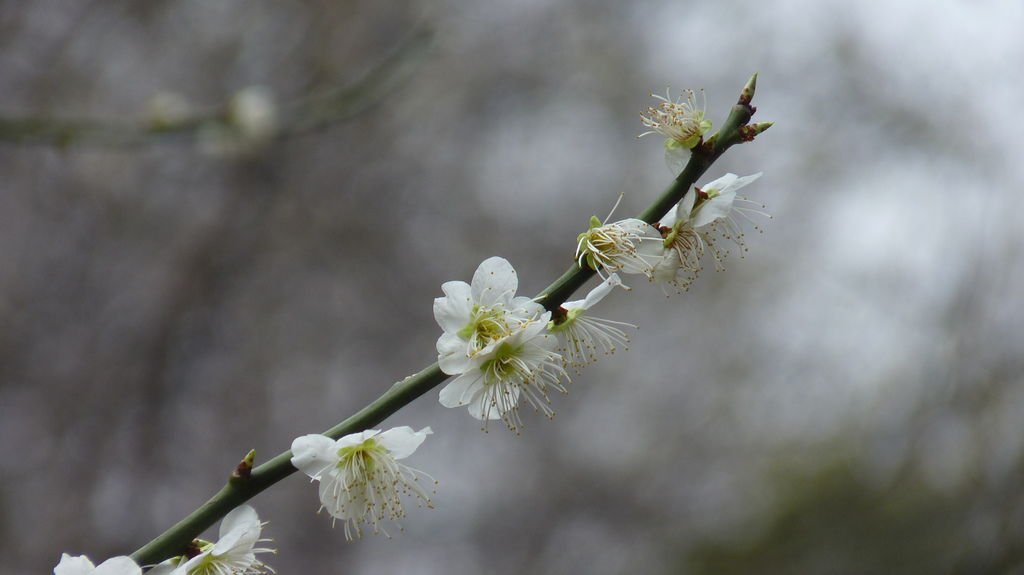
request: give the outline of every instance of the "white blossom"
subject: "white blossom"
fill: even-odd
[[[745,236],[733,213],[751,222],[750,213],[771,217],[759,210],[748,207],[753,202],[735,192],[758,179],[762,173],[742,177],[730,173],[707,184],[702,188],[695,188],[687,193],[679,203],[660,223],[663,240],[661,246],[650,246],[645,249],[645,256],[658,259],[649,276],[652,280],[674,285],[679,289],[687,289],[703,269],[703,259],[706,252],[712,255],[716,269],[723,270],[723,261],[730,252],[719,244],[724,240],[735,244],[741,252],[746,251]]]
[[[712,123],[705,119],[705,105],[697,106],[696,95],[693,90],[685,90],[676,101],[672,99],[668,89],[665,96],[650,94],[660,102],[654,107],[649,107],[646,113],[641,113],[641,123],[650,130],[639,135],[640,137],[655,133],[666,137],[665,145],[666,149],[680,148],[689,150],[695,147],[701,140],[704,134],[712,127]]]
[[[606,225],[594,215],[589,221],[589,230],[578,235],[575,257],[580,268],[586,264],[604,278],[606,273],[620,272],[628,274],[649,274],[652,266],[657,261],[645,257],[646,251],[640,248],[646,243],[658,243],[662,239],[657,229],[643,221],[638,219],[626,219]],[[618,205],[617,201],[612,210],[612,214]],[[611,218],[611,214],[604,221]]]
[[[256,547],[257,543],[269,541],[260,537],[263,525],[254,508],[248,505],[241,505],[228,513],[221,521],[219,529],[218,539],[215,543],[196,539],[195,543],[198,547],[199,553],[190,557],[174,557],[155,566],[145,575],[255,575],[274,571],[258,559],[256,555],[262,553],[274,553],[272,549]]]
[[[440,404],[450,408],[467,406],[471,416],[482,421],[501,419],[510,430],[518,432],[522,423],[518,413],[519,400],[523,396],[530,405],[550,418],[554,415],[548,394],[549,388],[568,393],[560,379],[570,379],[562,366],[562,357],[556,352],[557,338],[545,332],[550,318],[550,312],[546,312],[536,320],[526,323],[483,353],[479,353],[472,358],[467,369],[443,388],[440,393]]]
[[[386,520],[397,521],[405,516],[401,495],[410,495],[426,506],[431,506],[430,497],[418,481],[420,476],[433,480],[423,472],[398,462],[412,454],[432,431],[429,427],[416,432],[406,425],[385,431],[371,430],[347,435],[337,440],[318,434],[306,435],[295,439],[292,444],[292,464],[314,481],[318,481],[321,510],[326,509],[335,520],[340,519],[344,522],[346,538],[350,540],[363,534],[363,525],[369,525],[374,533],[382,532],[390,537],[380,524]]]
[[[229,103],[228,112],[229,119],[233,127],[237,130],[243,141],[252,144],[260,144],[266,142],[276,133],[278,126],[277,107],[271,94],[265,86],[249,86],[234,94]]]
[[[543,307],[529,298],[515,295],[518,285],[516,272],[508,261],[499,257],[491,257],[481,263],[474,274],[471,285],[461,281],[448,281],[441,286],[445,296],[434,300],[434,314],[437,322],[444,332],[437,341],[438,360],[442,371],[450,375],[460,374],[470,369],[472,359],[480,354],[489,352],[500,342],[529,322],[541,320],[546,312]]]
[[[712,127],[712,123],[705,119],[705,101],[698,108],[695,91],[686,89],[677,100],[673,100],[668,89],[665,96],[650,94],[660,102],[654,107],[650,107],[645,113],[641,113],[641,123],[650,130],[639,135],[641,137],[651,134],[659,134],[666,138],[664,142],[666,164],[671,172],[675,174],[681,172],[690,156],[690,151],[701,142],[704,134]]]
[[[755,204],[750,199],[737,195],[738,190],[752,183],[761,177],[762,173],[758,173],[742,177],[729,173],[706,184],[698,190],[698,194],[704,198],[700,203],[691,207],[691,211],[688,215],[692,221],[692,226],[699,229],[721,220],[730,220],[733,212],[743,215],[751,212],[761,215],[766,215],[759,211],[750,209],[739,204]]]
[[[85,555],[73,557],[64,552],[59,563],[53,570],[53,575],[141,575],[141,569],[130,557],[120,556],[108,559],[96,567]]]
[[[628,345],[629,337],[622,328],[627,327],[636,329],[636,325],[589,316],[586,312],[603,299],[617,286],[629,290],[621,281],[618,275],[614,273],[588,293],[584,299],[565,302],[555,317],[549,324],[549,330],[562,338],[560,351],[564,359],[564,364],[579,369],[597,360],[597,353],[612,354],[618,345]]]
[[[444,332],[438,340],[439,366],[446,374],[458,376],[440,392],[440,402],[447,407],[468,407],[470,414],[480,420],[502,419],[510,429],[517,430],[521,424],[517,409],[520,396],[525,397],[530,404],[550,417],[553,413],[549,406],[548,389],[566,392],[559,379],[567,376],[561,364],[562,358],[555,350],[557,339],[544,332],[552,314],[530,298],[514,296],[518,286],[517,274],[507,260],[494,256],[480,264],[470,285],[455,280],[442,285],[445,296],[434,300],[434,316]]]

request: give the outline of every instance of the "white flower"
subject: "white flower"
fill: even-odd
[[[560,349],[566,365],[570,365],[578,369],[597,360],[597,352],[600,351],[607,355],[613,353],[618,345],[627,345],[630,339],[622,327],[631,327],[635,329],[636,325],[588,316],[586,312],[604,298],[617,286],[629,290],[621,281],[618,275],[613,273],[604,281],[588,293],[584,299],[566,302],[562,304],[561,308],[549,325],[550,331],[563,337],[565,341]]]
[[[405,516],[401,495],[412,495],[430,507],[430,497],[417,481],[421,475],[432,480],[427,474],[397,462],[412,454],[432,431],[427,427],[417,432],[406,426],[383,431],[369,430],[344,436],[336,441],[323,435],[313,434],[300,437],[293,441],[291,463],[314,481],[320,481],[319,491],[321,510],[326,509],[335,520],[344,520],[346,539],[362,536],[363,524],[372,526],[373,533],[381,532],[389,536],[381,526],[383,520],[397,521]]]
[[[482,262],[474,274],[471,285],[461,281],[446,282],[441,286],[445,296],[434,300],[434,314],[437,322],[444,332],[437,342],[438,359],[441,370],[450,375],[460,374],[470,369],[472,359],[479,354],[489,352],[494,346],[527,323],[540,320],[547,321],[544,308],[529,298],[514,296],[519,284],[516,273],[508,261],[499,257],[492,257]]]
[[[648,108],[647,113],[641,113],[641,123],[651,129],[640,136],[656,133],[666,137],[665,145],[666,149],[692,149],[700,142],[703,136],[712,126],[711,122],[705,119],[704,104],[698,109],[694,90],[685,90],[676,102],[671,99],[670,92],[668,89],[665,97],[653,94],[651,96],[661,101],[657,106]]]
[[[685,90],[676,102],[672,100],[668,89],[665,97],[653,94],[651,96],[661,101],[656,107],[648,108],[647,113],[641,113],[642,124],[652,129],[639,135],[641,137],[655,133],[665,136],[665,162],[671,172],[676,174],[682,171],[689,157],[689,152],[702,141],[703,136],[712,126],[711,122],[705,119],[704,104],[698,109],[694,90]]]
[[[649,278],[658,283],[674,285],[680,291],[687,290],[703,269],[702,261],[705,249],[705,240],[693,226],[689,216],[697,193],[692,191],[685,195],[682,201],[661,222],[663,241],[660,245],[652,245],[646,251],[647,257],[656,258],[657,263],[653,266]]]
[[[648,274],[654,262],[645,258],[641,246],[645,243],[662,241],[657,229],[639,219],[628,219],[604,225],[596,216],[592,216],[589,225],[589,230],[578,235],[576,255],[577,264],[582,268],[585,263],[603,277],[602,268],[609,273],[618,272],[629,274]],[[612,214],[618,205],[617,201],[612,210]],[[611,218],[611,214],[604,221]]]
[[[280,127],[277,106],[270,91],[262,86],[249,86],[235,93],[228,103],[223,122],[202,124],[197,134],[198,143],[200,150],[213,156],[224,157],[243,157],[263,151],[279,132]]]
[[[545,332],[551,314],[547,312],[536,321],[529,322],[499,342],[486,352],[472,357],[469,368],[443,388],[440,393],[440,403],[449,408],[467,406],[470,415],[479,420],[501,419],[510,430],[517,432],[521,425],[518,409],[519,398],[524,396],[530,405],[550,418],[554,415],[548,395],[548,387],[563,393],[568,392],[559,380],[569,378],[562,365],[562,358],[555,350],[558,338]]]
[[[439,366],[446,374],[459,376],[441,391],[440,402],[447,407],[469,406],[470,413],[479,420],[502,419],[510,429],[517,429],[520,422],[516,409],[521,393],[536,408],[552,416],[547,395],[548,386],[564,392],[559,380],[565,373],[561,365],[561,357],[554,351],[557,341],[543,332],[552,314],[530,298],[514,296],[518,286],[517,274],[507,260],[494,256],[480,264],[470,285],[457,281],[447,282],[441,286],[446,296],[434,300],[434,317],[444,332],[438,340]]]
[[[730,220],[732,211],[742,215],[749,212],[766,215],[759,211],[735,205],[739,203],[754,204],[749,199],[735,194],[738,190],[761,178],[762,172],[742,177],[729,173],[707,184],[698,190],[698,194],[703,200],[695,206],[692,206],[689,215],[693,227],[702,228],[719,220]]]
[[[274,553],[272,549],[255,547],[257,543],[269,541],[260,537],[263,524],[252,506],[242,505],[229,512],[222,520],[219,529],[219,537],[216,543],[196,539],[193,545],[198,547],[199,553],[189,558],[183,557],[174,557],[155,566],[145,575],[254,575],[274,571],[255,557],[259,553]]]
[[[74,557],[64,553],[59,563],[53,570],[53,575],[141,575],[142,570],[130,557],[122,556],[111,558],[96,566],[85,555]]]
[[[649,277],[655,281],[672,284],[681,289],[687,289],[703,269],[702,259],[706,251],[711,253],[717,270],[723,269],[722,262],[729,253],[718,246],[718,240],[723,239],[735,243],[742,252],[746,250],[744,233],[732,215],[734,212],[750,222],[749,214],[768,215],[763,212],[738,205],[754,203],[746,198],[737,195],[736,191],[758,179],[761,173],[740,177],[730,173],[707,184],[702,188],[695,188],[686,194],[676,207],[659,223],[664,239],[660,248],[654,247],[644,250],[648,258],[660,256]]]
[[[261,144],[269,140],[275,133],[278,126],[276,105],[272,96],[267,88],[262,86],[249,86],[236,93],[229,102],[228,115],[232,125],[238,132],[244,142],[251,144]]]

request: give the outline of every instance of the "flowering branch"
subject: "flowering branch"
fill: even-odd
[[[184,519],[135,552],[131,557],[140,565],[150,565],[176,554],[182,553],[194,538],[233,509],[298,470],[293,465],[293,452],[287,451],[246,473],[236,473],[218,493]],[[705,141],[699,141],[693,148],[689,161],[673,183],[654,203],[637,217],[650,225],[657,222],[680,201],[703,173],[731,146],[754,138],[746,128],[755,110],[750,104],[756,85],[756,74],[746,85],[739,100],[718,132]],[[376,400],[323,434],[332,439],[369,429],[449,378],[437,362],[396,383]],[[597,272],[593,268],[574,264],[533,300],[550,312],[555,312],[578,289]],[[759,123],[757,133],[768,127]],[[251,458],[247,456],[243,464],[251,465]]]
[[[239,92],[231,102],[203,113],[189,113],[185,103],[177,100],[163,103],[166,110],[154,110],[146,120],[133,123],[121,123],[91,118],[65,119],[46,117],[0,117],[0,142],[57,146],[64,147],[76,144],[120,148],[156,143],[188,141],[209,132],[261,137],[260,143],[271,140],[282,140],[315,131],[352,117],[375,105],[406,77],[430,44],[432,36],[430,30],[422,29],[414,33],[378,64],[354,83],[329,88],[282,104],[280,111],[282,121],[277,121],[273,102],[263,93]],[[248,133],[252,128],[247,117],[250,111],[265,116],[252,120],[261,124],[254,128],[262,133]]]

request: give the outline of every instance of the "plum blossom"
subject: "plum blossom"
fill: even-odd
[[[373,533],[381,532],[390,537],[381,524],[386,520],[397,521],[405,516],[401,495],[411,495],[427,507],[431,506],[430,497],[418,481],[421,476],[433,480],[426,473],[397,462],[412,454],[433,431],[428,427],[416,432],[406,426],[383,430],[369,430],[344,436],[337,440],[318,434],[306,435],[295,439],[292,444],[292,464],[314,481],[318,481],[321,510],[326,509],[334,520],[341,519],[344,523],[345,535],[348,540],[362,536],[364,524],[370,526]]]
[[[621,328],[628,327],[636,329],[636,325],[589,316],[586,312],[602,300],[617,286],[629,290],[621,281],[618,275],[614,273],[588,293],[584,299],[565,302],[549,324],[549,331],[556,334],[562,338],[561,351],[565,365],[579,369],[597,360],[597,353],[601,352],[607,355],[613,353],[618,345],[627,345],[629,341],[628,334]]]
[[[263,86],[249,86],[239,91],[231,98],[228,108],[228,118],[230,122],[244,141],[253,144],[261,144],[270,140],[278,129],[277,108],[273,97],[267,88]]]
[[[645,244],[656,244],[661,242],[661,237],[657,229],[639,219],[627,219],[604,225],[596,216],[592,216],[589,223],[589,230],[578,235],[575,259],[581,268],[586,264],[603,278],[607,277],[605,273],[621,272],[627,274],[649,274],[654,261],[644,256],[648,252],[640,248]],[[621,195],[606,220],[610,219],[622,197]]]
[[[647,246],[645,256],[657,259],[649,276],[652,280],[674,285],[680,289],[687,289],[703,269],[703,257],[706,252],[710,253],[718,270],[724,269],[722,262],[730,252],[719,245],[721,239],[735,244],[742,252],[746,251],[745,236],[733,213],[751,222],[750,214],[770,216],[759,210],[750,208],[752,201],[736,194],[737,190],[757,180],[761,173],[740,177],[730,173],[707,184],[702,188],[695,188],[686,194],[673,210],[659,223],[663,239],[661,246]]]
[[[566,394],[568,392],[560,380],[569,378],[562,365],[562,357],[556,351],[557,337],[546,332],[551,313],[546,311],[538,320],[528,322],[498,342],[486,353],[479,353],[472,358],[467,369],[440,391],[440,404],[450,408],[467,406],[471,416],[485,422],[500,418],[511,431],[517,432],[523,426],[517,409],[521,396],[535,409],[540,411],[550,418],[554,415],[548,394],[550,388]]]
[[[655,107],[649,107],[645,113],[641,113],[641,123],[650,130],[639,135],[660,134],[666,138],[664,143],[666,164],[674,174],[682,170],[689,156],[689,152],[701,142],[704,134],[712,128],[712,123],[705,119],[705,101],[698,108],[695,91],[686,89],[677,100],[673,100],[668,89],[665,96],[651,94],[652,97],[660,101]]]
[[[640,134],[640,137],[655,133],[666,137],[665,147],[692,149],[699,143],[704,134],[712,127],[712,123],[705,119],[705,105],[697,106],[696,95],[693,90],[684,90],[677,100],[672,99],[668,88],[665,97],[651,93],[651,97],[660,101],[656,107],[649,107],[646,113],[641,113],[641,122],[651,130]]]
[[[199,552],[194,555],[175,557],[156,565],[146,575],[255,575],[274,571],[255,556],[261,553],[274,553],[273,549],[256,547],[256,545],[270,540],[259,538],[264,524],[260,521],[254,508],[248,505],[242,505],[229,512],[221,521],[218,538],[215,543],[196,539],[193,545]]]
[[[472,359],[482,353],[490,352],[497,344],[528,323],[536,321],[547,321],[544,308],[527,297],[515,296],[518,286],[517,274],[509,262],[503,258],[491,257],[481,263],[474,274],[471,285],[461,281],[446,281],[441,287],[446,296],[434,299],[434,314],[437,322],[444,332],[437,341],[440,368],[448,375],[462,374],[469,369]]]
[[[516,273],[507,260],[492,256],[479,265],[471,284],[452,280],[442,285],[445,296],[434,300],[435,319],[444,331],[437,343],[439,366],[444,373],[458,376],[440,391],[440,403],[447,407],[468,407],[469,414],[480,420],[502,419],[510,430],[517,430],[521,424],[517,409],[520,398],[525,397],[527,402],[550,417],[554,413],[549,406],[548,389],[566,392],[559,379],[568,377],[561,364],[562,358],[555,350],[558,340],[544,331],[552,314],[528,297],[515,296],[518,285]]]

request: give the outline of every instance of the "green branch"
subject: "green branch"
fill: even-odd
[[[219,130],[230,134],[235,130],[229,106],[225,104],[213,110],[168,121],[115,122],[98,119],[63,119],[47,117],[0,117],[0,143],[48,145],[63,147],[82,144],[97,147],[123,148],[155,143],[194,141],[205,130]],[[379,63],[360,78],[344,86],[328,88],[280,105],[280,126],[271,139],[282,140],[318,130],[348,119],[376,105],[397,87],[421,61],[433,38],[430,30],[422,29],[415,32]]]
[[[182,552],[192,540],[234,508],[296,471],[290,462],[292,452],[286,451],[252,470],[247,480],[244,473],[238,473],[215,495],[184,519],[131,555],[141,565],[151,565]],[[749,103],[754,90],[755,75],[744,89],[743,94],[718,133],[693,150],[690,160],[675,181],[639,218],[650,223],[656,222],[675,205],[715,160],[731,146],[748,139],[741,135],[755,110]],[[450,378],[434,363],[416,374],[396,383],[376,400],[342,422],[326,431],[324,435],[334,438],[372,428],[397,411]],[[594,275],[595,271],[573,265],[536,298],[547,310],[554,310]]]

